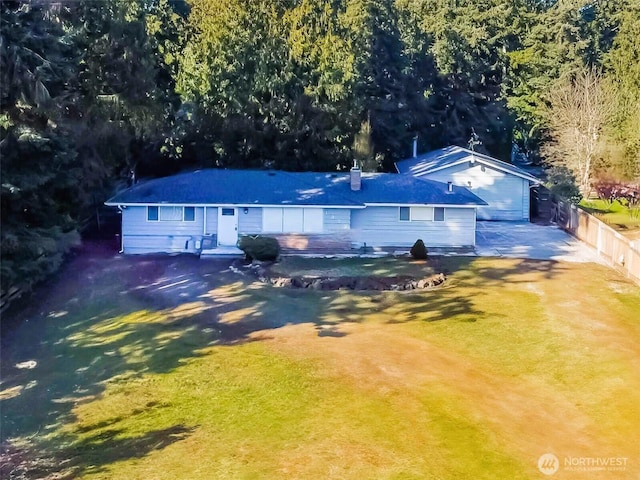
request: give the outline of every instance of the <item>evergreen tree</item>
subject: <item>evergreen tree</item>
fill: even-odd
[[[520,27],[514,32],[517,37],[515,48],[508,51],[509,63],[509,74],[502,86],[508,105],[516,120],[516,138],[520,144],[534,159],[538,158],[538,147],[545,138],[547,121],[545,114],[547,102],[546,98],[555,83],[560,77],[581,71],[585,67],[601,67],[604,55],[611,46],[617,26],[616,16],[627,7],[627,1],[604,1],[586,5],[582,0],[567,0],[559,2],[546,2],[524,1],[520,3]]]
[[[215,165],[241,167],[272,167],[293,170],[324,170],[344,167],[349,145],[344,130],[353,129],[355,123],[349,114],[350,90],[353,75],[352,56],[346,47],[338,20],[340,12],[331,2],[267,2],[196,0],[192,4],[189,20],[188,42],[181,56],[176,85],[184,101],[195,104],[199,135],[206,140],[202,148],[206,148]]]
[[[376,163],[384,170],[391,170],[394,162],[402,152],[406,152],[414,134],[410,106],[407,96],[410,65],[403,53],[404,49],[398,25],[399,21],[398,11],[392,2],[384,0],[352,0],[347,3],[345,19],[349,28],[353,51],[356,55],[357,80],[355,92],[357,99],[358,117],[370,125],[370,136]]]
[[[95,172],[92,180],[98,184],[115,175],[127,176],[149,157],[153,160],[157,159],[167,128],[179,99],[173,94],[174,84],[157,40],[148,30],[154,28],[146,22],[160,8],[168,8],[166,4],[153,8],[144,1],[114,0],[103,2],[82,0],[72,4],[74,16],[82,20],[71,24],[78,56],[78,77],[74,87],[81,97],[80,116],[75,118],[74,126],[80,141],[78,148],[89,172]]]
[[[2,292],[17,286],[27,288],[55,270],[70,247],[110,192],[119,171],[129,172],[138,160],[141,145],[159,144],[162,121],[171,108],[166,101],[172,86],[167,75],[164,80],[158,75],[156,50],[146,31],[144,3],[115,0],[110,2],[84,1],[54,4],[24,1],[2,2],[0,54],[1,70],[0,154],[2,159]]]
[[[434,0],[423,0],[418,8],[413,7],[419,17],[422,30],[431,38],[430,52],[433,56],[438,75],[433,85],[433,97],[430,105],[432,121],[435,128],[434,134],[439,141],[437,147],[450,144],[465,145],[473,127],[483,139],[483,144],[490,152],[503,158],[508,157],[511,140],[511,125],[510,116],[502,96],[501,87],[506,71],[507,53],[514,41],[513,24],[517,23],[519,10],[509,2],[499,0],[442,2]]]
[[[78,219],[81,213],[77,201],[78,186],[83,182],[82,173],[77,164],[77,156],[72,133],[65,124],[65,116],[77,105],[77,94],[69,88],[75,73],[73,55],[60,24],[52,20],[57,12],[52,8],[39,8],[23,2],[2,2],[0,20],[0,155],[2,162],[1,211],[2,225],[0,244],[2,260],[0,281],[2,297],[19,289],[26,289],[56,270],[61,263],[63,254],[78,241]]]
[[[640,38],[637,34],[640,30],[640,2],[636,0],[628,5],[627,9],[619,15],[619,30],[615,38],[612,49],[608,52],[605,58],[607,77],[615,93],[616,102],[614,119],[607,129],[607,133],[614,143],[607,166],[612,169],[611,175],[620,177],[624,179],[640,179]]]

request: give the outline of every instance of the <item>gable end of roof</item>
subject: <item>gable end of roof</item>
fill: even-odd
[[[541,180],[516,166],[481,153],[475,152],[465,148],[456,146],[451,146],[429,152],[414,158],[399,161],[395,163],[396,170],[402,174],[412,174],[416,176],[421,176],[426,175],[468,162],[470,155],[477,162],[504,172],[517,176],[535,184],[540,184]]]

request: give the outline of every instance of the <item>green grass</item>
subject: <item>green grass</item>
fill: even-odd
[[[419,277],[435,273],[432,264],[422,261],[414,260],[409,257],[353,258],[329,258],[323,259],[304,257],[283,257],[281,261],[274,265],[273,270],[276,274],[289,276],[324,277],[337,276],[378,276],[409,275]]]
[[[593,200],[584,200],[580,202],[580,206],[617,230],[623,233],[636,233],[640,232],[640,212],[638,209],[630,211],[628,207],[619,203],[618,201],[614,201],[613,203],[598,199]]]
[[[598,478],[637,478],[640,462],[636,447],[628,441],[640,430],[640,378],[638,371],[640,289],[609,270],[596,265],[496,259],[440,258],[427,265],[400,259],[288,259],[277,267],[282,272],[310,275],[404,275],[429,269],[450,274],[444,287],[430,292],[319,292],[275,288],[229,271],[223,261],[190,263],[182,259],[161,258],[151,262],[117,257],[79,271],[76,265],[40,294],[37,304],[12,312],[12,323],[3,325],[3,381],[0,391],[4,439],[18,455],[12,464],[15,476],[43,477],[56,471],[74,478],[108,479],[313,478],[452,478],[541,478],[535,463],[541,454],[630,457],[626,472],[599,472]],[[38,361],[34,369],[16,369],[13,365],[28,360]],[[139,273],[152,266],[152,276]]]

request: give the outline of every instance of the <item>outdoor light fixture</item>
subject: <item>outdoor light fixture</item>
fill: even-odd
[[[248,214],[248,208],[245,207],[243,211],[245,213],[243,214]]]

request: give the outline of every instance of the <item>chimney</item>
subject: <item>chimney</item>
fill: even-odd
[[[447,181],[448,188],[448,192],[452,192],[453,190],[453,186],[451,181],[449,181],[448,183]]]
[[[416,158],[417,156],[417,143],[418,137],[417,135],[413,137],[413,158]]]
[[[350,169],[350,185],[352,191],[357,191],[361,190],[361,169],[354,162],[354,166]]]

